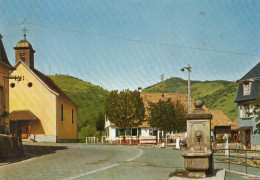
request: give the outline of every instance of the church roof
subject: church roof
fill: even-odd
[[[36,69],[34,68],[30,68],[25,64],[21,61],[20,61],[15,65],[15,69],[19,64],[22,64],[38,78],[39,78],[40,82],[41,80],[43,84],[47,86],[47,88],[55,94],[58,95],[63,98],[67,100],[73,104],[77,106],[79,106],[65,94],[53,81],[52,79],[47,76]]]
[[[7,57],[5,49],[1,39],[2,39],[1,33],[0,35],[0,63],[8,66],[8,67],[12,69],[12,67]]]
[[[17,43],[16,47],[27,47],[32,48],[32,45],[26,40],[21,40]]]
[[[54,82],[53,80],[44,74],[37,70],[38,69],[32,68],[34,69],[30,69],[48,86],[48,87],[55,92],[60,96],[68,100],[72,103],[76,105],[78,105],[66,95]]]

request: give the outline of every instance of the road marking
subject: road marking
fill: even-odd
[[[86,175],[94,174],[94,173],[102,171],[108,169],[115,167],[119,165],[118,163],[114,164],[113,164],[109,166],[105,167],[95,170],[82,174],[68,178],[65,178],[65,180],[70,180],[77,179],[81,177],[88,176]],[[142,155],[143,154],[143,150],[136,148],[135,149],[139,150],[139,154],[132,158],[128,160],[125,161],[129,162],[132,161],[136,159]]]
[[[257,179],[258,178],[259,180],[260,176],[251,174],[248,174],[241,172],[230,170],[225,170],[227,171],[238,174],[246,176],[244,177],[247,178],[252,178]]]
[[[132,161],[136,159],[142,155],[143,151],[144,150],[138,149],[136,150],[139,150],[140,153],[134,157],[126,161],[128,162]]]

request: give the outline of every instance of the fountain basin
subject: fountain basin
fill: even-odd
[[[210,172],[213,167],[211,167],[212,161],[212,152],[210,151],[208,152],[188,152],[182,155],[184,158],[184,163],[185,169],[189,171],[188,177],[206,177],[206,173],[207,175],[209,171]]]

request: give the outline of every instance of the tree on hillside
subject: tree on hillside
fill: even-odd
[[[96,121],[96,129],[99,133],[99,136],[101,134],[102,136],[102,131],[104,131],[104,127],[105,123],[104,115],[101,113],[100,112],[98,119]]]
[[[256,134],[260,134],[260,93],[259,93],[256,100],[255,99],[253,106],[254,104],[254,115],[255,113],[258,117],[256,119],[257,125],[256,123],[256,127],[257,129],[253,132]]]
[[[183,105],[178,101],[176,103],[172,102],[171,103],[171,99],[167,99],[166,101],[159,100],[159,102],[153,103],[154,102],[149,102],[148,112],[149,111],[148,121],[151,126],[160,129],[158,130],[171,131],[185,131],[186,129],[186,122],[185,117],[186,111]]]
[[[137,90],[133,91],[128,90],[124,90],[119,93],[116,89],[109,94],[107,99],[106,102],[106,114],[109,120],[117,126],[125,130],[127,129],[125,128],[130,128],[135,127],[139,125],[143,122],[145,115],[145,111],[144,104],[139,92]]]

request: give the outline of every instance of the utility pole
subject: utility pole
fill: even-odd
[[[191,92],[190,77],[191,67],[189,63],[188,66],[189,67],[184,67],[180,70],[184,72],[186,68],[188,71],[188,113],[191,114]]]
[[[162,74],[161,77],[162,91],[162,97],[164,97],[164,74]]]

